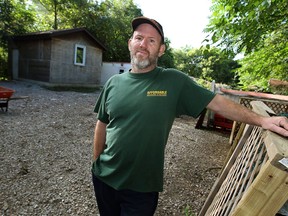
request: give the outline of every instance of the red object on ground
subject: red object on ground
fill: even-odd
[[[233,121],[228,119],[227,119],[221,115],[217,114],[216,112],[214,115],[214,127],[222,127],[220,128],[231,130],[233,125]]]
[[[4,98],[8,99],[12,96],[15,91],[15,90],[0,86],[0,98]]]
[[[8,108],[8,104],[10,97],[14,94],[15,90],[8,88],[0,86],[0,107],[3,112],[5,107],[7,109],[5,110],[7,113]]]

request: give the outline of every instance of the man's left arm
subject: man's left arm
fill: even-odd
[[[277,133],[283,136],[288,137],[288,119],[285,117],[278,116],[272,117],[265,117],[258,114],[249,109],[244,106],[237,103],[228,99],[223,96],[219,95],[216,95],[213,99],[207,106],[207,108],[227,118],[235,121],[242,122],[247,124],[259,126],[263,128]]]

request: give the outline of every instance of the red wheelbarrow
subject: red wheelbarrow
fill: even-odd
[[[15,90],[9,88],[3,87],[0,86],[0,107],[3,112],[5,107],[7,109],[5,110],[7,113],[8,107],[8,103],[12,95],[14,94]]]

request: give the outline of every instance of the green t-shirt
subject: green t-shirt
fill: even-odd
[[[198,117],[199,115],[215,95],[211,92],[199,86],[189,77],[183,73],[173,69],[165,69],[158,67],[152,71],[147,73],[137,74],[127,72],[122,74],[116,75],[109,79],[105,85],[96,103],[95,110],[98,114],[98,119],[102,122],[107,123],[106,134],[106,147],[104,151],[93,164],[92,170],[95,175],[104,182],[117,190],[128,189],[140,192],[163,191],[164,150],[175,117],[179,115],[189,115],[193,117]]]

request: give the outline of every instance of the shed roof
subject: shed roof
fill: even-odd
[[[61,36],[75,33],[82,32],[83,32],[89,36],[96,44],[98,44],[101,49],[106,50],[107,50],[105,46],[98,40],[87,30],[84,28],[75,28],[71,29],[53,30],[38,32],[29,33],[22,35],[18,35],[10,37],[15,41],[35,40],[48,39],[50,39],[57,36]]]

